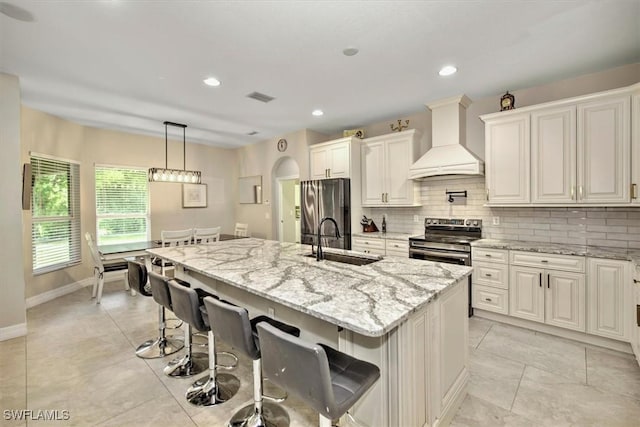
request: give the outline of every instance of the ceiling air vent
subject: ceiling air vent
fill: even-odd
[[[246,96],[248,97],[265,103],[267,103],[275,99],[276,98],[257,92],[253,92]]]
[[[259,133],[258,131],[250,131],[252,132],[248,132],[247,135],[251,136],[255,135]]]

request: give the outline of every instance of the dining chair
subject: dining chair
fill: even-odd
[[[216,242],[220,240],[220,233],[221,227],[213,227],[211,228],[194,228],[193,239],[194,243],[207,243]]]
[[[94,281],[92,291],[92,298],[96,298],[96,304],[100,304],[104,285],[104,276],[105,272],[118,271],[124,271],[124,280],[125,290],[130,290],[133,296],[135,295],[134,291],[129,287],[127,270],[128,266],[127,262],[123,260],[105,261],[100,254],[90,233],[86,231],[85,235],[92,259],[94,263]]]
[[[248,237],[248,224],[242,223],[236,223],[235,225],[234,236],[239,237]]]
[[[170,247],[190,245],[192,243],[193,233],[193,229],[184,229],[186,230],[165,231],[161,231],[161,237],[162,247]],[[160,264],[161,268],[161,274],[166,277],[166,271],[168,267],[173,268],[173,265],[161,258]]]

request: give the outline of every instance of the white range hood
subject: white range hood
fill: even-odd
[[[409,179],[421,179],[435,176],[448,175],[484,175],[484,163],[466,148],[466,109],[471,102],[468,97],[462,95],[426,105],[432,112],[432,147],[409,168]]]

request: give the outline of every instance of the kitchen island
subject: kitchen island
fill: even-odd
[[[359,421],[370,426],[410,426],[437,425],[451,418],[464,396],[468,373],[468,346],[467,290],[470,267],[402,258],[389,257],[367,265],[358,266],[306,257],[310,254],[311,246],[249,238],[203,245],[150,249],[151,254],[172,261],[176,266],[176,276],[233,302],[248,308],[252,315],[267,314],[300,327],[304,339],[328,344],[354,356],[374,363],[381,368],[381,378],[350,412]]]

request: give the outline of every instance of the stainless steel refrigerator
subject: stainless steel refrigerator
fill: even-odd
[[[300,182],[301,196],[301,243],[317,245],[318,226],[321,220],[326,217],[332,217],[337,223],[341,237],[337,240],[334,224],[330,221],[324,221],[321,232],[322,246],[346,249],[351,249],[350,190],[350,179],[333,179],[306,181]]]

